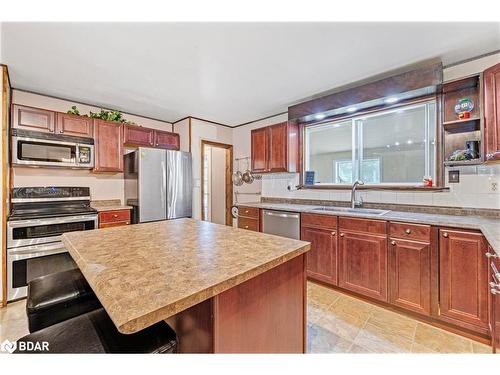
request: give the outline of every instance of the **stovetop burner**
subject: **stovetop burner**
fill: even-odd
[[[94,208],[90,207],[90,192],[88,187],[26,187],[24,188],[14,188],[12,192],[11,209],[9,220],[22,220],[55,217],[61,217],[90,214],[94,214],[97,212]]]

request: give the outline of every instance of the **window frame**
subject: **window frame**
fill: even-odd
[[[359,117],[369,117],[393,110],[420,105],[430,102],[435,103],[436,131],[435,137],[434,172],[434,179],[432,187],[426,187],[423,183],[390,183],[368,184],[360,185],[357,189],[384,190],[432,191],[437,191],[450,190],[444,186],[444,170],[442,164],[443,160],[442,151],[442,144],[443,134],[442,125],[441,94],[433,94],[415,99],[402,101],[393,105],[387,105],[358,112],[352,114],[337,116],[319,121],[301,124],[300,135],[300,174],[299,178],[300,184],[297,188],[304,189],[315,189],[324,190],[328,189],[337,190],[346,190],[352,188],[352,184],[324,184],[306,185],[304,180],[305,176],[304,172],[306,163],[306,158],[308,158],[306,136],[306,128],[334,122],[339,122],[353,120]],[[352,142],[356,153],[360,152],[354,136]],[[362,160],[353,156],[353,164]],[[425,157],[428,158],[429,153],[425,152]],[[353,176],[354,180],[358,176]],[[427,132],[428,126],[425,127]]]

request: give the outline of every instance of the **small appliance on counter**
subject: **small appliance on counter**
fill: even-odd
[[[98,225],[98,218],[97,211],[90,206],[90,189],[86,187],[21,187],[12,189],[11,202],[11,208],[7,224],[7,300],[12,301],[26,296],[28,282],[37,277],[74,268],[76,265],[61,241],[60,236],[66,232],[96,229]]]
[[[192,165],[191,154],[187,152],[146,148],[138,148],[137,150],[124,155],[125,203],[133,207],[132,214],[132,223],[139,223],[187,217],[192,217]]]

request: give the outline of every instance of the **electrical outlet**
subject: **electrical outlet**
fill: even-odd
[[[498,182],[494,181],[490,181],[490,191],[494,191],[493,192],[497,191],[498,187]]]

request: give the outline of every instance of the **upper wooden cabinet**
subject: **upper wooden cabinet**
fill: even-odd
[[[311,250],[306,254],[307,264],[307,276],[313,279],[325,282],[334,285],[338,285],[337,272],[337,263],[338,259],[337,246],[337,225],[335,216],[308,214],[301,214],[301,240],[311,242]],[[329,221],[324,219],[331,219]]]
[[[123,172],[123,124],[99,120],[95,120],[94,125],[94,139],[95,161],[94,172]]]
[[[298,125],[287,122],[284,122],[263,128],[251,130],[251,153],[252,171],[256,173],[289,172],[297,172],[299,165],[299,136]]]
[[[55,133],[55,120],[56,114],[55,112],[42,109],[18,105],[12,105],[12,126],[16,128],[35,131]]]
[[[154,146],[160,148],[175,150],[180,150],[180,139],[179,134],[165,131],[154,130]]]
[[[56,133],[60,134],[83,137],[92,138],[93,136],[93,121],[90,117],[80,116],[62,113],[56,113]]]
[[[484,137],[485,159],[486,161],[493,160],[500,160],[500,64],[498,64],[484,71],[483,77],[484,81]]]
[[[154,129],[146,128],[134,125],[124,125],[124,144],[132,146],[154,146]]]
[[[487,244],[482,234],[474,232],[440,229],[439,234],[439,264],[440,306],[439,319],[484,334],[488,334],[488,319],[489,297],[488,276],[489,276],[487,259],[484,255],[487,250]]]

